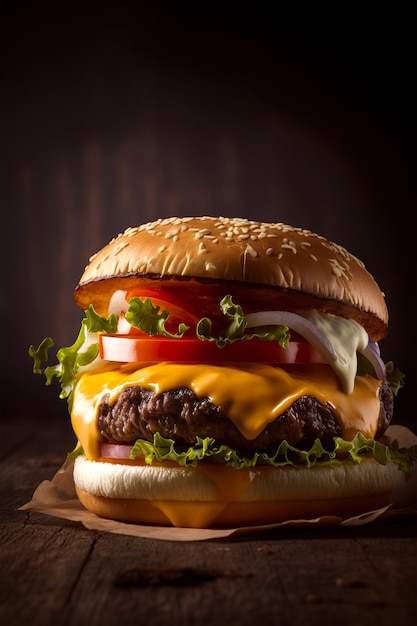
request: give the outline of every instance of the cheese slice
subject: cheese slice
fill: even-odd
[[[126,387],[137,385],[159,392],[185,387],[191,389],[200,397],[208,397],[215,405],[227,407],[227,415],[244,437],[250,440],[256,438],[268,424],[284,411],[296,400],[305,395],[312,395],[321,403],[331,403],[345,440],[351,440],[359,430],[367,437],[373,437],[377,429],[380,408],[379,389],[381,382],[369,376],[357,376],[352,393],[346,394],[341,390],[337,376],[330,366],[322,365],[293,365],[283,368],[254,363],[240,363],[238,367],[217,365],[161,363],[138,369],[136,363],[120,364],[107,362],[84,373],[78,380],[74,390],[72,421],[74,431],[89,459],[98,459],[100,455],[100,437],[97,426],[99,406],[105,393],[110,395],[110,404],[114,403],[121,391]]]

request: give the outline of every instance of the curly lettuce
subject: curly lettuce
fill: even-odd
[[[143,456],[145,463],[149,465],[155,462],[174,462],[183,467],[194,467],[201,463],[211,463],[225,465],[235,469],[252,468],[263,466],[278,467],[293,466],[309,468],[319,465],[335,467],[346,461],[358,464],[371,457],[381,465],[394,464],[404,473],[406,480],[411,477],[414,465],[417,461],[417,444],[407,448],[400,448],[396,440],[387,445],[358,433],[352,441],[346,441],[339,437],[334,437],[332,445],[323,446],[322,442],[317,438],[308,450],[302,450],[284,440],[277,447],[273,453],[257,452],[246,454],[235,450],[224,444],[218,444],[212,437],[196,438],[195,444],[185,448],[176,444],[174,440],[162,437],[159,433],[155,433],[152,441],[138,439],[132,448],[130,458],[133,460],[139,456]],[[82,447],[78,447],[67,457],[72,459],[84,453]]]
[[[405,374],[396,367],[392,361],[389,361],[386,365],[386,374],[387,380],[390,385],[393,392],[395,396],[397,395],[399,390],[404,387],[405,383]]]
[[[289,328],[281,325],[273,326],[265,326],[260,329],[255,329],[255,331],[247,332],[247,321],[242,309],[240,306],[233,303],[232,296],[228,295],[223,298],[220,303],[220,310],[228,321],[229,319],[229,325],[222,330],[217,337],[213,336],[212,327],[212,321],[206,317],[202,318],[198,323],[196,329],[196,334],[199,339],[215,342],[219,348],[238,340],[249,340],[255,338],[261,340],[274,341],[278,341],[281,347],[287,348],[291,336]]]
[[[118,320],[116,315],[105,317],[98,314],[91,304],[86,311],[76,340],[71,346],[60,348],[56,355],[58,363],[54,365],[50,365],[42,369],[42,364],[48,360],[48,352],[54,345],[54,341],[49,337],[45,338],[36,349],[32,344],[29,348],[29,355],[34,359],[33,372],[39,374],[44,374],[46,378],[46,384],[50,385],[53,379],[57,378],[61,386],[60,398],[67,398],[70,410],[72,403],[72,393],[79,368],[86,367],[98,358],[99,352],[98,333],[116,333]],[[97,334],[97,341],[91,341],[90,334]]]
[[[173,339],[180,339],[189,328],[184,322],[179,324],[177,333],[171,333],[165,329],[165,324],[171,314],[166,310],[160,311],[160,306],[154,306],[150,298],[147,298],[143,300],[139,297],[134,297],[129,300],[129,307],[125,315],[126,319],[130,325],[137,328],[151,336],[159,335]]]

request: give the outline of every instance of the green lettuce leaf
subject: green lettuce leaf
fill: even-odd
[[[287,348],[290,338],[290,332],[288,327],[280,325],[276,326],[266,326],[250,332],[246,332],[247,323],[246,318],[240,306],[233,303],[232,296],[228,295],[223,298],[220,303],[220,309],[224,316],[229,320],[229,324],[217,337],[212,334],[212,321],[208,318],[202,318],[198,323],[196,329],[198,339],[216,342],[217,347],[221,348],[238,340],[249,340],[255,338],[262,340],[277,340],[282,347]]]
[[[413,465],[417,462],[417,445],[407,448],[399,448],[397,440],[389,445],[385,445],[373,439],[369,439],[358,433],[353,440],[349,442],[337,437],[333,438],[333,445],[325,448],[320,440],[317,438],[309,450],[301,450],[284,440],[273,454],[258,452],[250,454],[243,454],[223,444],[218,445],[214,439],[209,437],[201,438],[197,437],[195,445],[191,446],[186,449],[178,447],[172,439],[166,439],[156,432],[152,442],[139,439],[135,442],[131,452],[131,458],[135,459],[138,455],[143,455],[146,463],[150,464],[154,461],[173,461],[182,466],[195,466],[200,462],[220,463],[237,469],[261,466],[281,467],[289,465],[311,467],[317,464],[322,465],[338,466],[341,462],[340,458],[345,458],[354,463],[359,463],[371,455],[378,463],[385,465],[391,462],[396,464],[399,470],[403,471],[408,478],[411,474]]]
[[[394,395],[397,395],[399,390],[405,385],[405,374],[401,372],[398,368],[393,365],[395,364],[391,361],[386,364],[386,376],[389,383],[393,391]]]
[[[85,312],[85,316],[81,322],[80,330],[76,340],[71,346],[60,348],[56,355],[58,363],[54,365],[50,365],[42,369],[42,363],[47,361],[49,349],[53,347],[54,343],[50,337],[45,338],[36,349],[32,344],[29,348],[29,355],[34,359],[33,372],[39,374],[44,374],[46,378],[46,384],[50,385],[53,379],[57,378],[61,386],[60,398],[67,398],[70,410],[72,403],[72,392],[79,367],[89,366],[99,355],[98,333],[116,333],[118,320],[115,315],[104,317],[98,314],[92,304]],[[97,334],[97,341],[85,347],[89,333]]]
[[[170,315],[167,310],[160,311],[160,306],[153,306],[151,299],[147,297],[144,301],[139,297],[134,297],[129,300],[129,307],[125,315],[126,320],[133,326],[141,330],[151,336],[160,335],[174,339],[180,339],[190,327],[183,323],[179,325],[177,333],[173,334],[166,330],[165,324]]]

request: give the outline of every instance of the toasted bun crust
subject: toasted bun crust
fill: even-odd
[[[309,469],[283,468],[263,468],[236,470],[223,466],[215,466],[210,473],[199,467],[170,467],[133,465],[104,462],[92,462],[82,456],[77,458],[74,467],[74,480],[78,497],[87,509],[102,517],[137,523],[189,527],[237,527],[276,523],[290,520],[311,519],[326,515],[337,516],[344,519],[383,507],[392,502],[392,492],[403,477],[394,464],[382,466],[372,459],[357,465],[346,462],[337,467],[314,467]],[[227,484],[227,490],[222,490],[222,484]]]
[[[75,300],[84,310],[92,303],[101,314],[107,314],[108,301],[115,290],[164,281],[164,287],[182,293],[192,290],[198,300],[198,285],[204,284],[204,297],[206,301],[215,294],[218,303],[219,283],[225,291],[225,281],[228,289],[223,295],[232,292],[231,285],[243,287],[249,303],[256,301],[262,309],[266,306],[293,309],[300,307],[312,306],[328,312],[354,318],[377,340],[386,335],[388,315],[384,297],[377,284],[361,262],[342,247],[312,232],[279,223],[268,223],[220,217],[192,217],[164,219],[127,229],[91,258],[75,290]],[[256,298],[249,291],[256,289]]]

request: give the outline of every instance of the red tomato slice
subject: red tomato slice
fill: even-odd
[[[99,337],[101,358],[109,361],[147,363],[155,363],[167,361],[179,363],[214,363],[237,362],[256,362],[276,364],[307,363],[326,363],[322,356],[312,345],[305,341],[290,342],[287,349],[283,348],[275,341],[262,341],[255,338],[245,341],[237,341],[220,348],[213,342],[190,338],[173,339],[157,337],[124,335],[111,335],[101,334]]]
[[[148,287],[136,287],[127,291],[125,298],[127,302],[134,297],[139,297],[143,300],[150,298],[154,307],[159,306],[161,311],[167,310],[170,315],[165,325],[167,330],[173,333],[177,332],[179,324],[184,323],[191,328],[195,328],[196,324],[203,316],[202,312],[190,303],[164,289]],[[133,327],[129,334],[143,334],[139,329]]]

